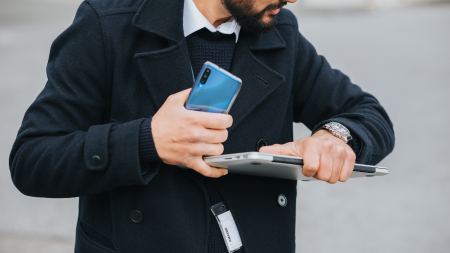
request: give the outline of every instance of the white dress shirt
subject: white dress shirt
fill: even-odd
[[[203,28],[207,28],[210,32],[219,32],[225,34],[235,34],[236,38],[236,44],[238,40],[239,34],[241,28],[234,18],[227,22],[223,23],[217,27],[214,27],[209,21],[199,10],[195,4],[193,0],[184,0],[183,22],[184,36],[186,37],[195,32]]]

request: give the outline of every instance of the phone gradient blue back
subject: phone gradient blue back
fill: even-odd
[[[218,113],[228,113],[232,105],[240,90],[242,83],[241,79],[222,69],[216,65],[210,62],[205,62],[196,79],[195,82],[185,106],[188,110],[194,110]],[[201,80],[204,78],[205,71],[209,72],[207,79]]]

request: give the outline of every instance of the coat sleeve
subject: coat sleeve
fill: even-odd
[[[47,70],[48,80],[43,90],[26,112],[10,155],[10,169],[13,182],[20,191],[26,195],[46,197],[71,197],[108,191],[121,186],[148,184],[157,173],[159,167],[156,151],[152,155],[154,162],[141,163],[139,155],[139,137],[142,124],[149,121],[144,118],[122,123],[109,123],[110,86],[107,56],[99,17],[89,3],[84,2],[80,7],[71,26],[58,37],[52,45]]]
[[[296,67],[297,75],[294,94],[294,121],[303,123],[314,132],[328,122],[338,122],[348,127],[354,139],[353,149],[357,155],[357,162],[361,163],[376,164],[392,151],[394,146],[394,135],[393,126],[386,112],[374,96],[361,90],[357,85],[353,84],[347,76],[338,70],[332,68],[323,56],[318,55],[314,47],[299,32],[297,35],[298,51]]]

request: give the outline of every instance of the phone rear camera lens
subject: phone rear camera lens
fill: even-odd
[[[211,70],[210,69],[206,69],[203,74],[200,81],[201,84],[205,84],[208,79],[211,72],[210,72]]]

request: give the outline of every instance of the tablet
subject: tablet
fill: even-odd
[[[204,157],[205,162],[211,166],[221,168],[227,168],[231,174],[232,173],[256,176],[260,176],[284,179],[307,181],[314,180],[314,178],[304,176],[301,171],[301,167],[303,164],[303,159],[298,157],[291,156],[277,155],[255,152],[246,152],[244,153],[238,153],[216,156]],[[373,166],[361,164],[356,164],[353,171],[352,178],[381,176],[389,174],[389,170],[385,167]]]

